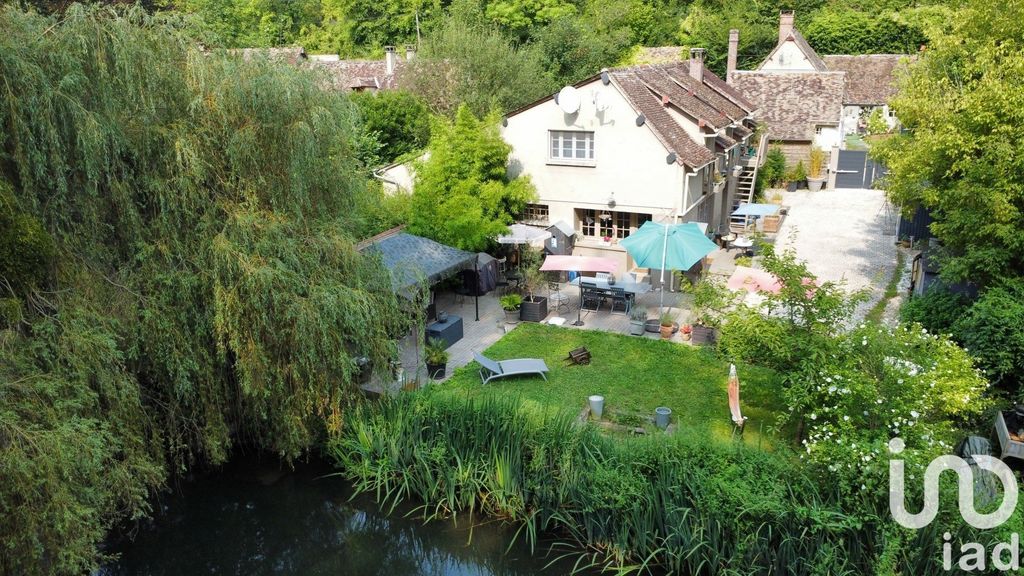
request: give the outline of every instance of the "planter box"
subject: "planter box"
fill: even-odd
[[[695,323],[692,327],[692,332],[691,339],[694,345],[714,344],[717,340],[717,329],[715,328],[703,326]]]
[[[636,336],[642,336],[645,332],[645,321],[630,321],[630,334]]]
[[[523,300],[520,309],[520,318],[522,321],[539,322],[545,319],[548,316],[547,297],[536,297],[534,301]]]
[[[781,216],[776,215],[763,216],[763,232],[768,233],[777,233],[780,225],[781,220]]]

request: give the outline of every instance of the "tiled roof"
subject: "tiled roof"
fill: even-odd
[[[845,77],[845,72],[787,72],[733,71],[732,84],[756,104],[758,111],[757,120],[766,125],[770,139],[777,140],[810,141],[814,136],[816,124],[838,124],[841,118]]]
[[[689,62],[679,62],[671,65],[664,65],[665,69],[674,79],[701,99],[733,120],[738,120],[747,116],[753,109],[752,105],[741,97],[738,103],[735,97],[724,92],[721,86],[726,84],[705,68],[703,76],[703,81],[699,82],[690,75]]]
[[[662,65],[636,67],[634,72],[653,91],[659,96],[668,98],[671,103],[691,116],[710,125],[713,130],[731,123],[732,119],[725,115],[721,110],[717,109],[698,97],[695,90],[690,89],[689,82],[685,82],[677,70],[666,70]],[[691,84],[698,84],[695,80]],[[686,74],[687,79],[691,80]]]
[[[638,73],[638,69],[645,68],[641,66],[616,70],[611,73],[612,78],[622,93],[636,110],[646,117],[646,123],[668,150],[676,154],[677,162],[696,169],[714,160],[714,155],[704,144],[694,141],[682,126],[672,117],[663,104],[661,97],[651,90]]]
[[[398,59],[394,73],[387,74],[385,60],[343,60],[331,61],[314,61],[313,65],[318,68],[323,69],[328,76],[333,87],[340,90],[354,90],[362,88],[391,89],[396,88],[396,74],[403,65],[404,61]]]
[[[881,105],[888,103],[889,99],[896,91],[896,73],[901,61],[913,57],[907,55],[885,54],[873,54],[869,55],[825,55],[824,60],[830,70],[846,72],[844,104]]]

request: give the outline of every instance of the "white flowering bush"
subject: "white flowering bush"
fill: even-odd
[[[801,422],[801,452],[804,459],[828,468],[844,495],[873,498],[888,490],[888,440],[901,437],[908,448],[900,456],[907,461],[908,479],[920,473],[934,456],[950,453],[957,438],[957,429],[989,407],[984,395],[989,385],[973,365],[973,359],[947,337],[930,334],[922,329],[892,328],[874,325],[862,325],[833,339],[832,350],[818,356],[815,362],[805,364],[799,378],[790,378],[791,383],[784,393],[791,410],[789,417]]]

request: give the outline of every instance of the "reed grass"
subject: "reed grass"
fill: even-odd
[[[835,498],[785,450],[768,452],[688,432],[677,436],[628,439],[604,436],[590,426],[578,424],[565,410],[523,410],[518,397],[457,398],[449,394],[425,391],[357,409],[329,445],[329,451],[359,492],[373,493],[386,506],[405,501],[421,501],[420,513],[427,519],[447,518],[464,511],[491,516],[519,525],[518,534],[536,548],[544,535],[556,535],[555,556],[575,556],[577,568],[597,568],[623,574],[660,573],[707,575],[775,574],[789,575],[874,573],[870,566],[884,542],[875,526],[840,509]]]

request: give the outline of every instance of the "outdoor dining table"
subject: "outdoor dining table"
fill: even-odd
[[[595,288],[601,290],[609,290],[613,288],[622,288],[624,292],[639,295],[645,294],[651,290],[650,284],[643,282],[638,282],[634,280],[625,278],[620,278],[616,279],[615,283],[610,285],[606,279],[593,277],[578,277],[568,283],[573,286],[579,286],[581,278],[586,282],[585,288]]]

